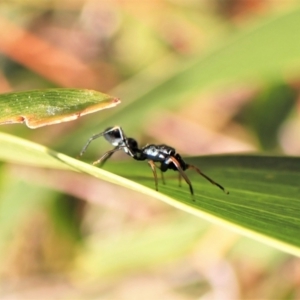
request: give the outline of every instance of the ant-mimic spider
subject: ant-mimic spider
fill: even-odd
[[[97,161],[93,162],[93,165],[100,164],[101,167],[115,152],[122,150],[128,155],[137,160],[142,161],[146,160],[151,168],[153,173],[155,183],[156,191],[158,191],[158,182],[156,168],[159,168],[161,171],[163,183],[165,183],[164,180],[163,173],[170,169],[179,172],[179,185],[181,181],[182,176],[189,186],[191,195],[194,196],[194,191],[191,182],[184,171],[188,169],[192,169],[209,181],[221,189],[227,194],[229,193],[219,184],[206,175],[198,168],[193,165],[187,164],[177,152],[175,149],[164,144],[159,145],[149,144],[141,148],[138,147],[138,143],[135,139],[126,137],[121,127],[117,126],[107,128],[104,132],[93,135],[87,142],[80,153],[80,156],[82,156],[92,141],[102,136],[114,147],[113,149],[108,151],[101,156]],[[154,163],[160,163],[159,167]]]

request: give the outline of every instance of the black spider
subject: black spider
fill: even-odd
[[[136,160],[144,161],[146,159],[151,168],[154,176],[156,190],[158,191],[158,183],[156,170],[156,166],[163,172],[165,172],[169,169],[179,172],[179,179],[180,181],[182,176],[189,186],[192,197],[194,194],[193,188],[191,182],[184,171],[188,169],[192,169],[212,183],[220,188],[227,194],[229,193],[219,184],[207,176],[198,168],[185,162],[175,149],[164,144],[158,145],[150,144],[143,147],[139,148],[136,140],[132,138],[127,138],[124,133],[121,127],[117,126],[107,128],[104,132],[93,135],[87,142],[80,153],[80,156],[83,155],[91,142],[99,137],[103,136],[108,142],[115,147],[105,153],[96,161],[92,164],[100,164],[101,166],[117,151],[123,150],[127,154]],[[159,167],[154,163],[160,163]]]

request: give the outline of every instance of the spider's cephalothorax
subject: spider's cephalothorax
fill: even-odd
[[[114,148],[105,153],[96,161],[92,164],[99,164],[103,165],[106,161],[109,158],[117,151],[123,150],[127,154],[136,160],[147,160],[147,161],[151,168],[154,176],[156,190],[158,190],[158,183],[156,170],[157,166],[163,173],[170,169],[179,172],[179,179],[183,178],[189,186],[191,195],[194,195],[192,184],[184,171],[188,169],[193,169],[202,176],[228,194],[228,192],[219,184],[207,176],[198,168],[185,162],[175,149],[164,144],[159,145],[151,144],[145,146],[141,148],[138,147],[138,143],[135,139],[126,137],[121,127],[117,126],[107,128],[104,132],[93,135],[88,141],[80,153],[80,157],[84,153],[91,142],[102,135]],[[159,167],[154,163],[160,163]]]

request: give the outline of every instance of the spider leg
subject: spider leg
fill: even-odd
[[[91,142],[96,139],[102,136],[104,136],[102,135],[106,132],[102,132],[94,135],[90,138],[89,139],[82,149],[79,155],[80,156],[82,156],[85,152]]]
[[[177,159],[171,156],[165,161],[166,164],[170,164],[172,162],[176,167],[179,172],[180,176],[183,177],[186,182],[189,186],[191,195],[194,196],[194,193],[193,188],[191,182],[181,167],[180,164]],[[195,201],[194,198],[193,201]]]
[[[155,164],[156,167],[160,169],[161,173],[160,171],[161,175],[161,179],[163,184],[165,185],[166,184],[165,181],[164,173],[161,169],[161,166],[159,166]]]
[[[104,135],[105,134],[117,129],[118,130],[119,130],[122,140],[124,140],[123,132],[121,128],[122,127],[116,126],[114,127],[113,127],[108,130],[103,131],[103,132],[96,134],[89,138],[87,142],[82,149],[79,155],[80,156],[82,156],[85,152],[92,141]]]
[[[202,172],[200,169],[192,165],[188,165],[188,169],[192,169],[195,170],[195,171],[206,179],[213,184],[217,186],[222,190],[225,192],[223,193],[229,194],[229,192],[222,186],[213,180],[203,173]]]
[[[164,173],[161,171],[161,175],[162,183],[165,185],[166,184],[165,181]]]
[[[157,192],[158,190],[158,182],[157,177],[156,166],[154,162],[152,161],[154,160],[149,160],[147,161],[151,168],[154,176],[155,185],[156,189]]]
[[[100,164],[100,167],[102,167],[109,158],[117,151],[121,150],[121,147],[118,146],[113,149],[106,152],[97,160],[93,162],[93,165]]]
[[[178,179],[179,187],[183,186],[182,185],[181,183],[182,177],[180,173],[178,173]]]

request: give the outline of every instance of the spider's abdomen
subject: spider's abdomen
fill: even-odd
[[[148,158],[146,159],[152,160],[157,162],[162,161],[165,159],[165,154],[161,152],[158,146],[156,145],[151,144],[142,148],[142,150],[143,154]]]
[[[155,162],[164,162],[169,156],[173,156],[175,153],[175,149],[166,145],[157,145],[152,144],[145,146],[142,150],[143,154],[148,158],[146,159],[152,160]]]

